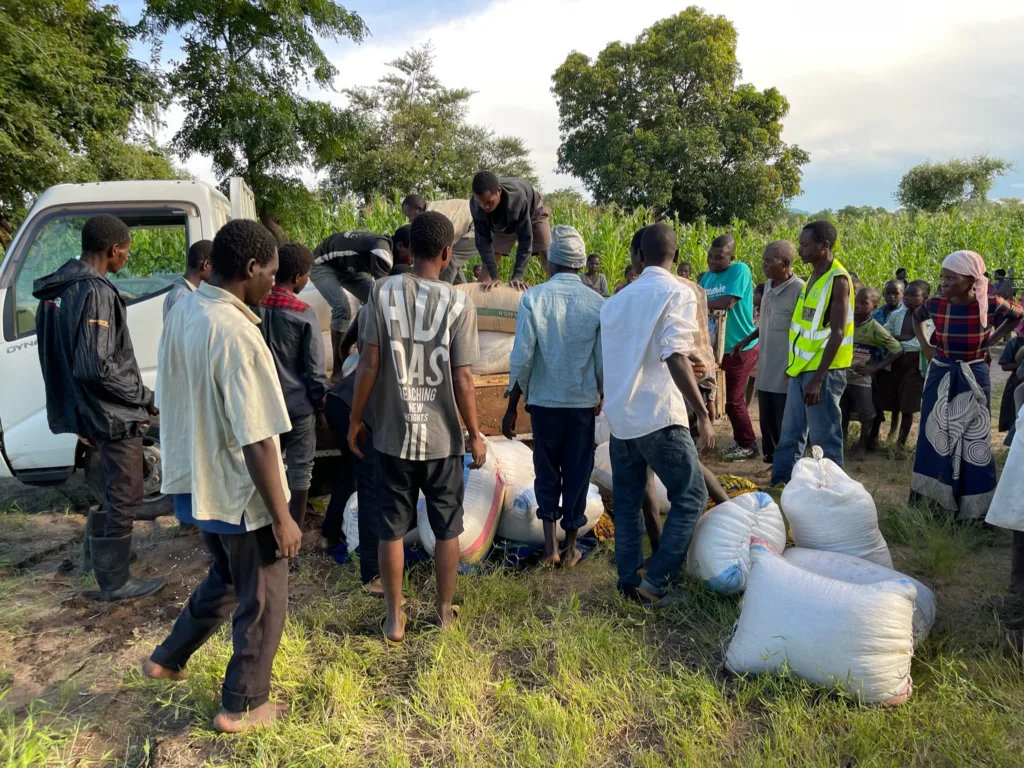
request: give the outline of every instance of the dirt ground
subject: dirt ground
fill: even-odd
[[[176,740],[174,765],[187,753],[189,714],[176,709],[141,707],[137,692],[121,687],[122,681],[165,635],[184,601],[206,573],[209,561],[199,537],[180,535],[173,517],[136,523],[134,544],[140,559],[133,569],[142,576],[164,575],[169,583],[159,594],[127,603],[101,604],[86,595],[96,584],[80,574],[84,510],[74,508],[59,489],[33,489],[10,480],[0,482],[0,692],[5,692],[0,704],[20,716],[32,708],[84,719],[99,726],[81,733],[79,744],[82,756],[94,759],[112,749],[121,765],[171,765],[159,759],[162,740]],[[885,450],[848,466],[849,472],[867,485],[880,503],[906,499],[907,460]],[[335,565],[314,553],[320,517],[310,519],[299,567],[314,573],[292,588],[292,604],[302,604],[302,591],[315,588],[316,574]],[[757,460],[736,463],[708,462],[716,474],[735,474],[767,487],[770,467]],[[995,550],[985,568],[993,573],[1008,573],[1008,553]],[[993,365],[993,402],[999,402],[1005,375]],[[719,447],[726,448],[731,442],[727,420],[717,424]],[[1002,435],[992,435],[1002,461]],[[144,755],[135,746],[150,739]],[[751,413],[756,417],[756,398]]]

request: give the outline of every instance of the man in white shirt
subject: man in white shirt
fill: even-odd
[[[639,278],[604,303],[601,312],[601,339],[605,364],[604,407],[612,432],[610,449],[614,487],[616,558],[619,591],[645,604],[657,604],[667,597],[669,583],[683,567],[694,525],[707,502],[707,492],[697,455],[713,448],[715,434],[689,359],[698,329],[696,296],[669,271],[678,259],[677,234],[668,224],[657,224],[646,229],[639,247],[643,271]],[[651,557],[646,575],[641,578],[643,529],[641,505],[649,466],[666,487],[671,505],[657,552]],[[688,428],[687,406],[697,415],[700,438],[696,449]]]
[[[156,397],[163,413],[162,492],[175,495],[175,512],[185,522],[194,522],[201,531],[212,560],[210,572],[193,593],[167,638],[143,665],[143,674],[154,679],[182,679],[188,658],[230,617],[232,624],[233,652],[222,687],[222,708],[214,720],[216,730],[233,733],[258,725],[269,725],[284,709],[269,699],[272,663],[284,628],[288,596],[288,558],[297,555],[302,536],[288,509],[287,488],[278,437],[292,428],[272,356],[249,306],[258,306],[273,285],[279,259],[274,237],[258,222],[233,219],[220,229],[213,242],[211,275],[186,302],[171,309],[160,340]]]

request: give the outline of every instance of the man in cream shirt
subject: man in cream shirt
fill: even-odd
[[[464,265],[477,254],[473,222],[468,199],[459,199],[428,201],[420,194],[411,193],[402,201],[402,211],[410,222],[418,215],[427,210],[439,212],[451,222],[454,230],[451,262],[441,275],[441,280],[455,285],[467,282],[464,272]]]
[[[687,407],[697,415],[700,436],[699,449],[702,454],[714,446],[713,428],[689,359],[698,329],[696,296],[670,272],[678,258],[676,231],[664,223],[646,228],[641,241],[640,254],[643,271],[639,278],[604,303],[601,312],[601,334],[604,364],[604,408],[612,433],[610,449],[614,487],[616,558],[619,590],[644,604],[661,604],[668,596],[668,585],[683,567],[695,523],[707,503],[707,492],[694,443],[689,433]],[[649,466],[666,487],[671,505],[657,552],[651,557],[646,575],[641,576],[643,527],[641,506]]]

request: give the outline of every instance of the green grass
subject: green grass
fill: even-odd
[[[80,721],[64,718],[58,713],[52,713],[31,706],[23,716],[16,718],[9,709],[2,706],[8,691],[2,691],[0,695],[0,765],[4,768],[40,768],[72,765],[81,767],[107,765],[112,754],[105,753],[92,760],[79,754],[82,738],[82,725]]]

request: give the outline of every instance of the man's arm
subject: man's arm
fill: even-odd
[[[529,206],[524,199],[516,211],[512,210],[514,201],[510,195],[509,204],[509,213],[517,216],[517,224],[516,229],[518,237],[518,242],[515,262],[510,282],[523,280],[528,263],[533,251],[533,225]]]
[[[915,314],[914,323],[915,334],[920,344],[921,351],[930,362],[933,358],[935,353],[935,349],[926,336],[925,325],[925,319],[918,319]]]
[[[699,440],[697,448],[700,455],[704,455],[714,448],[715,437],[713,427],[689,359],[683,354],[675,353],[665,360],[667,366],[675,384],[683,396],[687,406],[697,414],[698,424]]]
[[[100,295],[92,292],[86,296],[73,356],[73,375],[83,383],[86,388],[102,398],[126,405],[153,409],[153,393],[143,385],[135,358],[123,359],[116,355],[115,299],[113,295]]]
[[[710,299],[706,302],[709,310],[729,310],[735,306],[739,300],[738,296],[724,295],[714,299]]]
[[[754,330],[746,337],[735,345],[731,351],[731,354],[737,354],[743,350],[746,346],[759,337],[759,328],[755,326]]]
[[[484,212],[482,216],[476,213],[479,209],[472,203],[473,213],[474,241],[483,265],[489,276],[491,281],[499,280],[497,265],[493,248],[492,231],[489,218]]]
[[[850,292],[849,281],[844,277],[835,277],[833,281],[831,297],[831,306],[829,315],[830,333],[829,339],[824,349],[822,359],[814,376],[805,388],[805,404],[809,406],[817,405],[820,399],[820,391],[823,379],[828,372],[832,363],[842,344],[845,337],[846,318],[849,310]]]
[[[506,411],[502,421],[502,434],[511,440],[515,435],[518,407],[525,390],[529,390],[529,382],[535,357],[537,339],[532,320],[532,315],[530,309],[529,296],[525,295],[520,305],[513,349],[510,359],[509,389],[506,393],[508,400]]]
[[[380,364],[380,349],[378,345],[367,341],[365,337],[355,374],[356,377],[349,423],[348,443],[351,451],[360,459],[364,457],[359,445],[365,441],[366,431],[362,419],[365,408],[378,377]]]
[[[468,432],[466,448],[472,454],[473,460],[469,468],[474,469],[481,467],[486,460],[486,442],[479,429],[476,408],[475,387],[470,366],[466,365],[453,368],[452,372],[454,393],[457,407]]]
[[[284,490],[280,475],[278,449],[272,436],[258,442],[244,446],[242,450],[247,469],[258,493],[272,516],[272,529],[278,546],[277,557],[288,558],[296,556],[300,549],[302,537],[301,531],[289,512]]]

